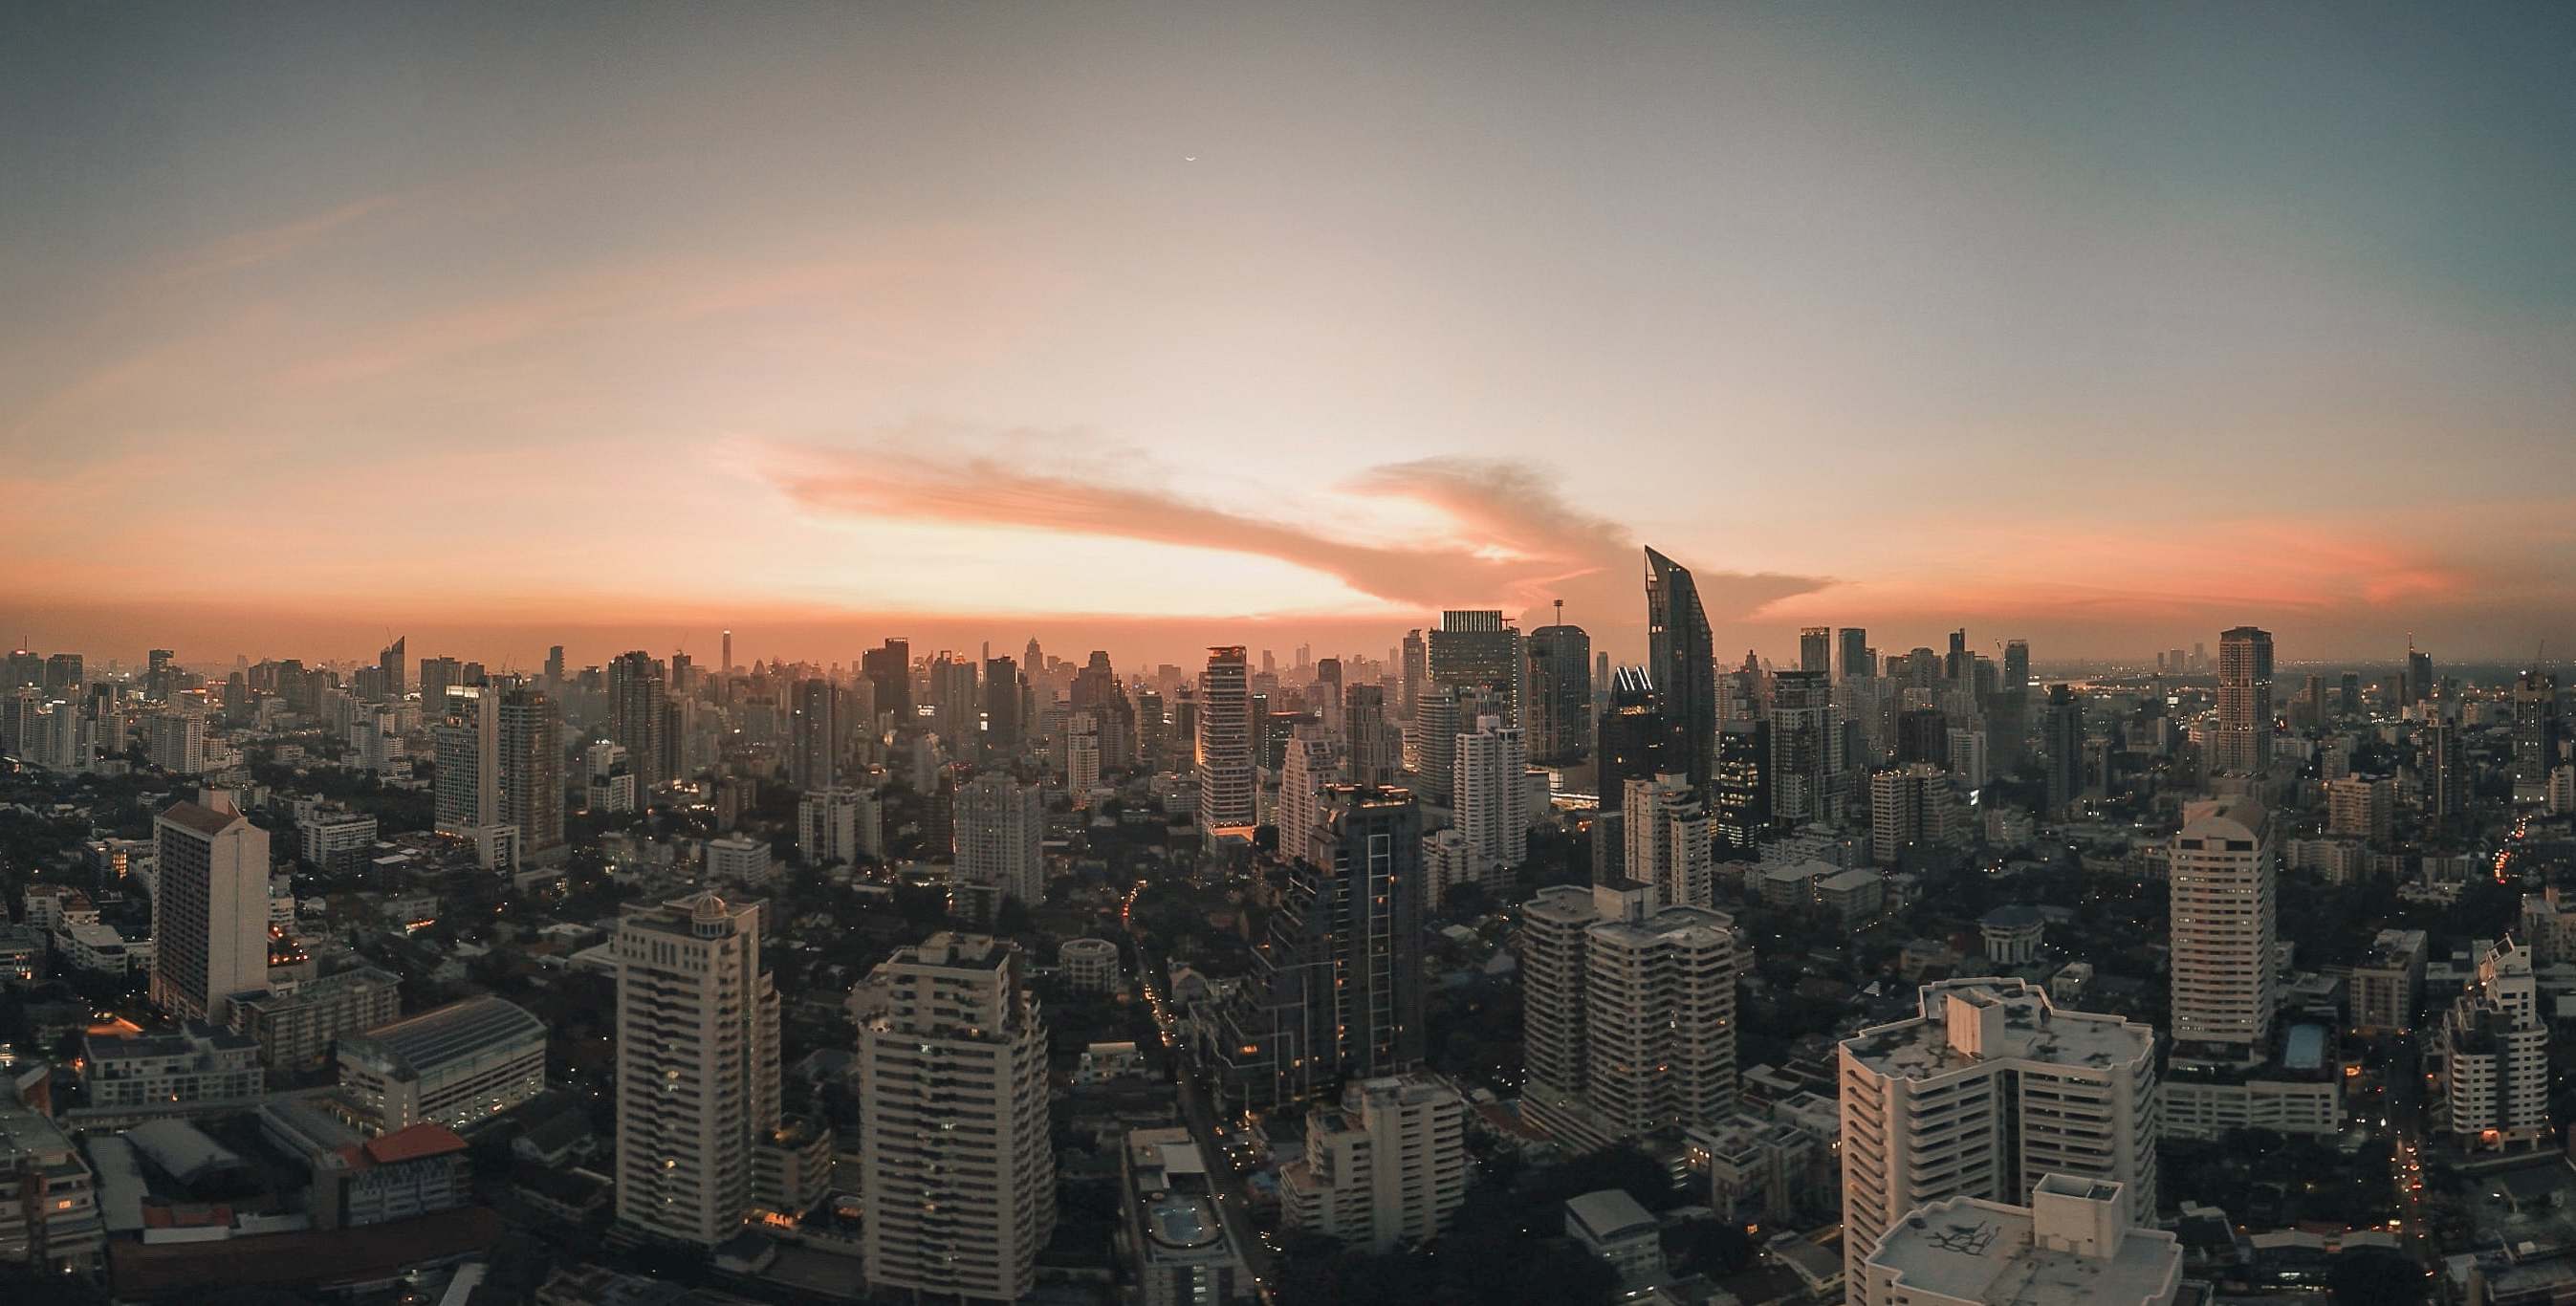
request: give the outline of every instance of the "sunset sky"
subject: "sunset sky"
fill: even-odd
[[[10,5],[0,36],[0,641],[132,659],[166,641],[186,659],[359,656],[400,632],[412,649],[529,664],[553,641],[590,663],[632,646],[713,654],[716,627],[735,626],[738,656],[848,660],[883,636],[1177,661],[1210,641],[1376,653],[1444,607],[1567,608],[1623,656],[1641,652],[1640,543],[1696,568],[1723,648],[1792,656],[1801,624],[1867,625],[1881,648],[2026,636],[2040,657],[2142,655],[2248,621],[2276,630],[2283,660],[2394,657],[2410,631],[2449,658],[2576,649],[2576,6],[2241,5],[817,6],[352,5]]]

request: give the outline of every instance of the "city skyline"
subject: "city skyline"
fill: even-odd
[[[709,48],[685,16],[346,7],[324,15],[36,7],[1,18],[0,66],[41,128],[0,141],[0,167],[31,182],[0,238],[0,434],[14,519],[0,630],[51,647],[118,648],[148,624],[204,654],[359,656],[387,627],[490,656],[562,643],[667,649],[683,630],[762,629],[793,659],[900,632],[930,646],[1027,637],[1173,663],[1215,641],[1370,647],[1444,607],[1500,607],[1531,629],[1553,599],[1627,661],[1636,546],[1652,543],[1695,571],[1720,648],[1782,657],[1806,624],[2028,638],[2045,658],[2141,657],[2190,633],[2259,622],[2292,660],[2378,657],[2431,630],[2454,659],[2522,659],[2545,638],[2576,648],[2576,500],[2532,475],[2565,439],[2576,290],[2556,249],[2576,89],[2557,73],[2569,14],[2501,8],[2472,23],[2394,7],[2356,24],[2321,9],[1851,17],[1775,8],[1587,22],[1537,9],[1412,10],[1354,46],[1349,11],[1192,16],[771,11]]]

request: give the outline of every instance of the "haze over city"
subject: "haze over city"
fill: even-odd
[[[1721,645],[1779,657],[1806,623],[2028,637],[2048,656],[2139,659],[2196,631],[2266,619],[2296,656],[2394,658],[2413,629],[2496,658],[2571,640],[2572,498],[2551,467],[2576,407],[2564,168],[2576,130],[2563,9],[2491,9],[2477,23],[2410,7],[1936,12],[1763,7],[1591,17],[1541,6],[1241,10],[776,8],[742,23],[671,8],[413,11],[368,4],[313,10],[20,6],[0,21],[13,121],[0,152],[14,194],[0,229],[0,437],[11,520],[0,633],[68,647],[134,643],[145,605],[186,655],[366,654],[397,628],[521,666],[568,637],[597,657],[743,627],[765,656],[831,659],[888,632],[933,644],[1042,637],[1168,661],[1221,634],[1374,649],[1441,606],[1495,606],[1530,617],[1557,596],[1615,647],[1638,646],[1630,545],[1650,542],[1699,569]]]

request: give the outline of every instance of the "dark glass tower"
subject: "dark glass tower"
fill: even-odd
[[[1706,797],[1713,772],[1716,743],[1716,706],[1713,636],[1691,573],[1649,547],[1645,552],[1650,657],[1648,671],[1671,744],[1666,765],[1677,766],[1699,796]]]

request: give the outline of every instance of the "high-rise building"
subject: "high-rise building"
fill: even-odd
[[[2522,802],[2538,802],[2545,797],[2550,772],[2558,767],[2566,737],[2564,707],[2556,676],[2536,670],[2527,670],[2519,675],[2513,688],[2512,767],[2515,800]]]
[[[2323,783],[2327,808],[2327,833],[2332,836],[2361,839],[2384,844],[2392,836],[2395,786],[2390,780],[2361,776],[2346,776]]]
[[[2041,731],[2046,780],[2045,797],[2049,816],[2062,816],[2070,812],[2083,793],[2083,754],[2087,735],[2083,705],[2067,684],[2051,685],[2041,715]]]
[[[1326,787],[1342,781],[1329,739],[1318,724],[1294,725],[1279,772],[1280,778],[1274,818],[1279,847],[1290,855],[1307,846],[1313,830],[1323,816],[1322,798]]]
[[[1535,629],[1527,635],[1528,736],[1532,760],[1549,764],[1566,764],[1580,760],[1589,754],[1593,716],[1591,672],[1592,657],[1589,636],[1582,628],[1560,623]]]
[[[1197,741],[1198,821],[1203,839],[1210,848],[1226,837],[1249,838],[1259,818],[1247,657],[1243,646],[1213,646],[1197,688]]]
[[[1873,860],[1883,866],[1895,864],[1907,850],[1944,841],[1950,833],[1951,785],[1949,772],[1941,766],[1917,762],[1871,774],[1871,850]]]
[[[1289,854],[1288,881],[1250,973],[1218,1020],[1222,1035],[1211,1050],[1229,1106],[1268,1107],[1309,1097],[1348,1079],[1393,1075],[1420,1062],[1424,1045],[1421,931],[1426,908],[1420,808],[1408,791],[1332,785],[1302,853]]]
[[[617,1112],[615,1186],[618,1222],[655,1239],[711,1248],[736,1234],[755,1207],[754,1152],[781,1125],[778,996],[761,956],[763,904],[705,892],[621,917],[611,946],[618,969]]]
[[[833,788],[836,782],[839,733],[837,726],[835,692],[829,681],[816,677],[802,680],[795,687],[789,727],[788,755],[790,784],[801,790],[809,791]]]
[[[1347,1084],[1338,1109],[1315,1112],[1307,1123],[1305,1156],[1280,1168],[1282,1223],[1294,1234],[1314,1235],[1383,1252],[1403,1242],[1426,1243],[1448,1228],[1465,1197],[1471,1170],[1466,1142],[1470,1107],[1456,1089],[1437,1077],[1418,1073]]]
[[[1007,759],[1018,754],[1026,742],[1026,703],[1027,687],[1016,664],[1008,657],[987,658],[984,664],[984,728],[981,754],[988,759]]]
[[[549,646],[543,668],[543,685],[550,694],[561,694],[566,684],[564,647],[559,644]]]
[[[1750,855],[1771,817],[1766,772],[1769,737],[1768,723],[1737,720],[1721,724],[1709,808],[1713,835],[1718,846],[1730,856]]]
[[[385,694],[389,700],[398,701],[404,697],[407,689],[407,637],[398,637],[380,651],[378,665]]]
[[[1985,706],[1992,766],[1999,773],[2010,774],[2020,767],[2029,728],[2030,652],[2027,640],[2015,639],[2006,643],[1998,689]]]
[[[871,828],[878,818],[872,796],[855,789],[840,787],[809,791],[799,800],[798,853],[809,866],[855,863],[862,854],[873,856],[874,831],[861,831],[862,817]]]
[[[2222,631],[2217,704],[2218,720],[2213,739],[2212,771],[2221,774],[2259,776],[2269,768],[2273,729],[2272,685],[2274,660],[2272,635],[2255,627],[2245,626]]]
[[[1441,626],[1427,634],[1427,694],[1446,689],[1499,699],[1504,721],[1517,727],[1524,723],[1523,705],[1527,668],[1520,632],[1497,610],[1445,610]]]
[[[2433,662],[2429,653],[2416,650],[2410,637],[2403,680],[2405,702],[2420,704],[2433,697],[2439,688],[2434,676]]]
[[[880,964],[851,1000],[860,1025],[856,1057],[860,1111],[859,1190],[867,1196],[868,1216],[861,1235],[865,1278],[872,1289],[993,1303],[1019,1300],[1034,1287],[1037,1257],[1052,1235],[1056,1219],[1054,1153],[1050,1143],[1047,1082],[1048,1036],[1038,1005],[1026,988],[1019,949],[988,937],[940,933]]]
[[[1658,905],[1714,907],[1715,895],[1712,835],[1704,804],[1682,776],[1670,774],[1626,781],[1620,821],[1624,844],[1623,873],[1630,880],[1653,887]]]
[[[153,717],[147,755],[152,766],[179,777],[205,773],[205,719],[202,713],[184,705],[167,709]],[[26,725],[33,726],[32,713],[27,713]]]
[[[1877,678],[1876,652],[1868,646],[1866,628],[1841,628],[1837,633],[1840,649],[1838,673],[1840,681],[1867,680]]]
[[[562,862],[569,854],[564,832],[566,782],[562,716],[556,702],[543,690],[522,684],[503,688],[498,702],[498,739],[502,821],[517,828],[520,861],[540,866]]]
[[[1839,823],[1845,816],[1849,786],[1844,774],[1845,741],[1840,718],[1833,704],[1830,677],[1822,671],[1776,672],[1768,717],[1770,752],[1769,783],[1774,824],[1784,827]]]
[[[1802,627],[1800,635],[1800,670],[1825,673],[1829,678],[1832,672],[1833,634],[1831,627]]]
[[[1498,901],[1511,890],[1514,873],[1527,859],[1530,789],[1524,732],[1497,716],[1480,716],[1473,730],[1458,733],[1455,744],[1456,825],[1464,834],[1475,871]]]
[[[1046,815],[1042,788],[1034,784],[1024,784],[1004,772],[984,772],[958,788],[955,795],[954,864],[958,878],[967,883],[994,887],[1033,909],[1045,899],[1043,843]]]
[[[2154,1030],[2118,1017],[2055,1009],[2043,989],[2016,978],[1951,980],[1922,988],[1918,1016],[1866,1029],[1839,1044],[1844,1238],[1847,1280],[1866,1282],[1866,1261],[1883,1236],[1916,1209],[1954,1197],[2026,1205],[2044,1178],[2057,1174],[2118,1183],[2126,1199],[2114,1215],[2126,1224],[2140,1223],[2154,1214],[2158,1126]]]
[[[2537,1146],[2550,1137],[2548,1028],[2538,1009],[2539,997],[2531,955],[2507,938],[2485,949],[2478,960],[2476,979],[2446,1013],[2434,1058],[2440,1083],[2439,1126],[2454,1145],[2467,1152],[2522,1150]]]
[[[499,692],[483,685],[448,685],[438,706],[438,723],[432,730],[436,751],[434,783],[434,828],[439,834],[474,843],[480,866],[504,865],[515,842],[503,814]]]
[[[1414,719],[1416,709],[1428,680],[1427,646],[1421,629],[1409,629],[1401,642],[1401,655],[1399,721],[1408,724]]]
[[[1651,548],[1645,550],[1650,679],[1670,742],[1665,765],[1686,776],[1694,789],[1705,793],[1714,771],[1717,721],[1713,634],[1690,572]]]
[[[873,683],[876,710],[893,715],[897,728],[905,728],[915,721],[911,680],[911,661],[908,640],[888,638],[879,648],[863,652],[861,659],[862,674]]]
[[[1642,1134],[1715,1125],[1737,1107],[1736,1000],[1738,941],[1731,917],[1702,907],[1656,905],[1653,887],[1630,883],[1547,887],[1524,910],[1523,948],[1525,1081],[1521,1107],[1528,1120],[1579,1152],[1604,1148]]]
[[[155,950],[149,992],[154,1005],[175,1018],[224,1022],[233,996],[268,992],[269,835],[244,817],[229,792],[208,789],[196,801],[180,800],[155,817],[155,848],[158,876],[152,895]]]
[[[1402,732],[1398,724],[1387,716],[1383,685],[1353,683],[1344,689],[1343,731],[1346,743],[1345,779],[1367,787],[1397,784],[1402,770]]]
[[[2248,799],[2225,799],[2188,805],[2182,829],[2175,835],[2168,873],[2173,1037],[2178,1054],[2242,1063],[2260,1060],[2267,1052],[2277,998],[2274,954],[2278,936],[2274,832],[2269,812]]]
[[[58,701],[70,701],[76,699],[85,682],[84,661],[81,653],[61,652],[46,657],[43,668],[42,685],[46,699]]]
[[[2426,825],[2434,833],[2448,832],[2457,826],[2466,812],[2474,778],[2466,756],[2464,733],[2457,719],[2437,712],[2427,721],[2417,737],[2417,768]]]
[[[671,772],[672,742],[665,737],[669,725],[663,665],[641,650],[624,653],[611,661],[606,672],[610,711],[609,738],[626,748],[635,783],[637,808],[648,806],[659,787],[675,778]]]

